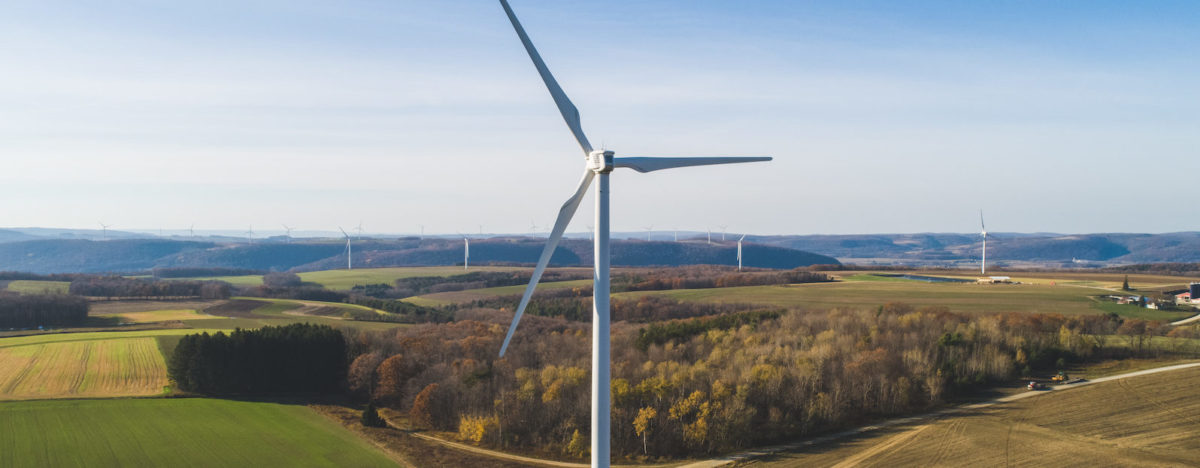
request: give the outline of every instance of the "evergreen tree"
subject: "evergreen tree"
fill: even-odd
[[[366,427],[387,427],[387,423],[382,418],[379,414],[373,402],[367,404],[366,408],[363,410],[361,420],[362,425]]]
[[[1122,289],[1124,291],[1130,291],[1131,289],[1129,284],[1128,275],[1125,275],[1123,284]]]

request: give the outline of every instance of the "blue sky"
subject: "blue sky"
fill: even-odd
[[[1200,7],[1190,2],[911,2],[675,1],[603,2],[512,0],[514,8],[581,115],[589,138],[622,155],[773,155],[772,163],[613,176],[614,230],[728,227],[732,232],[775,233],[971,232],[982,207],[993,231],[1156,232],[1200,230],[1193,206],[1200,165],[1200,82],[1195,51],[1200,49]],[[458,231],[527,232],[531,220],[546,226],[579,179],[581,156],[496,1],[480,0],[419,2],[6,2],[0,8],[0,215],[1,226],[95,227],[99,219],[123,229],[235,229],[249,224],[325,230],[361,222],[373,232]],[[582,231],[592,216],[588,200],[571,228]]]

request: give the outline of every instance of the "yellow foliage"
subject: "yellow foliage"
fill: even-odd
[[[657,411],[652,407],[642,407],[633,422],[636,435],[643,436],[647,434],[650,428],[650,424],[657,415]]]
[[[465,415],[460,417],[460,422],[458,430],[458,436],[461,440],[473,442],[477,444],[494,435],[499,427],[497,416],[481,416]]]
[[[590,443],[581,434],[577,428],[563,451],[570,455],[579,458],[583,458],[589,455],[590,451]]]

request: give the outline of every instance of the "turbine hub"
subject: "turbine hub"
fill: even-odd
[[[614,168],[614,151],[598,150],[589,153],[586,159],[588,169],[601,174],[611,173]]]

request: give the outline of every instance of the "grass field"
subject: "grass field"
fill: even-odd
[[[1082,314],[1109,312],[1100,307],[1101,302],[1090,297],[1105,294],[1101,290],[1064,286],[1034,285],[988,285],[941,283],[873,281],[846,281],[846,282],[683,290],[633,292],[614,294],[614,297],[627,299],[650,295],[659,295],[686,301],[732,303],[750,303],[795,308],[877,307],[889,302],[903,302],[917,307],[928,306],[944,306],[955,312],[980,313],[999,313],[1008,312]],[[1123,314],[1135,314],[1143,318],[1172,320],[1189,316],[1189,312],[1169,312],[1134,308],[1137,310],[1111,310]]]
[[[66,333],[47,333],[22,336],[0,338],[0,349],[11,347],[39,344],[69,342],[117,339],[129,339],[164,336],[179,336],[206,332],[212,333],[231,330],[215,327],[199,329],[192,328],[117,331]]]
[[[61,281],[48,281],[26,280],[14,280],[9,283],[7,289],[16,292],[23,294],[67,294],[71,282]]]
[[[942,466],[1200,466],[1200,396],[1193,390],[1200,385],[1200,369],[1188,369],[1107,382],[1016,401],[957,415],[951,415],[870,433],[858,437],[815,445],[805,450],[775,455],[759,460],[741,463],[736,466],[761,468],[815,466],[931,467]]]
[[[53,342],[0,348],[0,399],[64,398],[89,397],[141,396],[161,394],[167,384],[165,364],[154,337]]]
[[[346,328],[360,330],[386,330],[407,325],[399,323],[344,320],[339,317],[329,317],[314,315],[304,315],[304,310],[325,307],[374,311],[374,309],[352,304],[249,297],[233,297],[231,301],[239,301],[249,306],[240,311],[220,312],[214,311],[210,312],[221,317],[207,319],[184,320],[185,324],[199,328],[258,328],[264,326],[281,326],[297,323],[308,323],[328,325],[337,328]]]
[[[0,402],[0,466],[79,467],[123,467],[140,466],[183,467],[380,467],[397,465],[378,450],[340,426],[304,406],[197,398],[178,399],[133,399]]]

